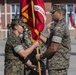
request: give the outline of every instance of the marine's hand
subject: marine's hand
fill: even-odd
[[[32,65],[32,63],[29,59],[26,63],[28,66]]]
[[[40,60],[40,54],[36,54],[36,59],[39,60]]]
[[[35,41],[34,43],[36,47],[39,46],[39,41]]]
[[[37,67],[36,66],[32,64],[33,65],[28,66],[31,68],[36,71],[37,69]]]
[[[36,71],[36,68],[38,68],[34,65],[32,63],[29,59],[26,63],[27,66]]]

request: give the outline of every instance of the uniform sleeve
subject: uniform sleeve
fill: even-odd
[[[53,43],[54,42],[61,43],[64,33],[64,28],[62,27],[55,27],[54,34],[52,38]]]
[[[18,53],[20,50],[24,49],[21,43],[20,39],[16,38],[12,40],[12,45],[15,52]]]

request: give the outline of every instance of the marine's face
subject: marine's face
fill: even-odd
[[[17,25],[16,29],[20,34],[23,33],[24,29],[22,26],[18,25]]]
[[[59,15],[58,11],[57,11],[53,13],[52,16],[52,20],[56,22],[60,21],[59,20]]]

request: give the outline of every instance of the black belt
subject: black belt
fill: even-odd
[[[60,69],[51,69],[57,71],[63,70],[66,70],[66,68],[62,68]]]

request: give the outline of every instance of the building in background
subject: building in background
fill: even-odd
[[[11,19],[14,19],[15,17],[19,18],[19,14],[20,14],[20,0],[0,0],[0,18],[1,18],[1,23],[2,25],[1,25],[2,30],[0,29],[1,32],[0,32],[0,35],[2,35],[2,37],[0,37],[0,40],[2,38],[2,39],[7,38],[7,24],[10,24],[11,21]],[[65,4],[66,7],[66,16],[65,18],[67,23],[69,24],[70,5],[72,7],[72,15],[74,16],[75,13],[75,7],[76,7],[76,4],[75,3],[76,1],[73,0],[44,0],[45,1],[46,17],[47,17],[47,20],[46,20],[46,26],[48,24],[51,22],[51,15],[49,11],[52,9],[52,3],[56,3],[56,4]],[[69,26],[70,29],[75,29],[72,27]],[[3,38],[2,37],[3,37]]]

